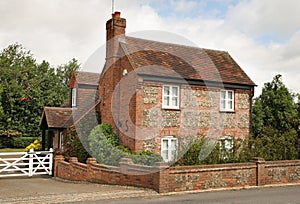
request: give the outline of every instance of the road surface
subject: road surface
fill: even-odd
[[[250,189],[238,190],[219,191],[205,192],[186,194],[179,194],[159,196],[147,197],[133,198],[129,198],[106,200],[101,200],[86,202],[74,202],[74,204],[82,203],[93,204],[99,203],[112,204],[158,204],[156,203],[163,204],[217,204],[300,204],[300,186],[287,186],[285,187],[270,187]]]

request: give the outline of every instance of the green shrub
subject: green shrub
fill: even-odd
[[[204,137],[202,137],[191,143],[189,149],[185,153],[174,165],[187,166],[192,165],[213,164],[232,163],[244,161],[243,162],[249,161],[252,157],[245,154],[241,155],[241,148],[244,144],[244,140],[237,139],[233,141],[233,150],[227,150],[221,147],[219,142],[215,140]]]
[[[14,146],[13,147],[13,142],[14,138],[16,138],[21,135],[21,133],[17,131],[7,130],[8,131],[2,130],[0,130],[0,148],[13,148]]]
[[[86,149],[85,148],[82,144],[77,134],[75,127],[73,127],[66,131],[63,136],[64,140],[63,142],[64,148],[63,154],[67,160],[71,157],[77,157],[79,162],[85,163],[86,161],[90,156]]]
[[[112,165],[117,166],[121,158],[131,158],[134,163],[146,165],[153,165],[155,162],[162,161],[161,155],[155,153],[149,152],[136,152],[132,151],[127,147],[119,145],[119,139],[117,135],[113,131],[111,125],[107,124],[100,124],[94,128],[88,138],[89,142],[89,147],[93,157],[95,157],[99,163],[108,165]]]
[[[268,161],[283,160],[290,160],[299,159],[298,155],[300,150],[297,144],[299,140],[296,130],[292,130],[281,133],[277,130],[272,128],[265,128],[259,136],[255,137],[250,137],[248,140],[248,144],[244,150],[241,155],[246,154],[249,158],[249,155],[253,157],[261,157]]]
[[[134,163],[144,165],[150,166],[154,166],[156,162],[162,162],[163,160],[160,154],[155,153],[155,152],[144,151],[142,152],[134,152],[129,155],[129,159],[130,157]]]
[[[0,146],[1,150],[3,148],[12,148],[13,146],[13,139],[11,138],[4,137],[0,137]]]
[[[33,142],[35,141],[33,140],[39,139],[41,138],[33,137],[14,137],[13,140],[12,144],[14,148],[24,148],[31,144]]]
[[[233,142],[233,151],[226,152],[222,152],[218,142],[215,146],[211,152],[205,152],[205,147],[210,151],[210,147],[207,148],[207,144],[203,146],[205,138],[203,137],[192,143],[188,151],[174,164],[183,166],[190,165],[210,164],[233,163],[249,162],[255,157],[259,157],[263,158],[267,161],[284,160],[290,160],[299,159],[299,140],[297,137],[297,132],[293,130],[280,133],[276,130],[272,128],[266,128],[258,137],[254,137],[251,135],[244,138],[246,139],[235,139]],[[199,159],[199,155],[201,159]],[[200,151],[202,154],[201,156]]]

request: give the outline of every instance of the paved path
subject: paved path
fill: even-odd
[[[0,178],[0,203],[61,203],[66,202],[100,200],[104,200],[112,198],[124,198],[135,197],[152,196],[159,195],[156,192],[148,189],[137,188],[133,187],[117,186],[97,184],[91,183],[69,182],[56,179],[46,176],[37,176],[39,177],[27,178],[29,177],[11,178]]]
[[[147,189],[131,187],[107,185],[91,183],[73,182],[65,181],[46,176],[38,176],[31,178],[26,177],[12,178],[0,178],[0,203],[28,203],[32,204],[39,203],[64,203],[68,202],[77,203],[139,203],[154,203],[161,202],[173,204],[178,203],[223,203],[223,198],[221,195],[218,199],[215,194],[226,195],[229,199],[226,203],[268,203],[268,199],[274,197],[273,203],[288,203],[293,204],[300,203],[300,198],[299,194],[300,186],[282,187],[271,189],[273,188],[256,188],[239,191],[214,191],[206,193],[195,192],[191,194],[186,192],[165,194],[160,195],[155,191]],[[269,194],[264,198],[264,202],[256,202],[263,200],[254,193],[258,193],[264,196],[270,191],[276,191],[275,193]],[[234,198],[242,198],[242,193],[245,198],[245,202],[241,202],[241,200],[237,200]],[[138,198],[136,199],[129,199],[131,198]],[[251,195],[252,193],[256,195]]]

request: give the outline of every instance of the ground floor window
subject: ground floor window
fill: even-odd
[[[229,157],[233,152],[233,137],[231,136],[221,136],[219,140],[219,144],[221,153],[221,157],[225,159]]]
[[[164,161],[167,162],[173,161],[175,160],[177,155],[178,139],[172,136],[168,136],[163,138],[162,137],[161,144],[161,154]]]

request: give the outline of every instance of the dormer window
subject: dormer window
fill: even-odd
[[[77,98],[76,94],[77,96],[77,92],[76,88],[73,88],[71,94],[71,99],[72,107],[76,107],[77,103],[76,105],[77,99],[75,98]]]

